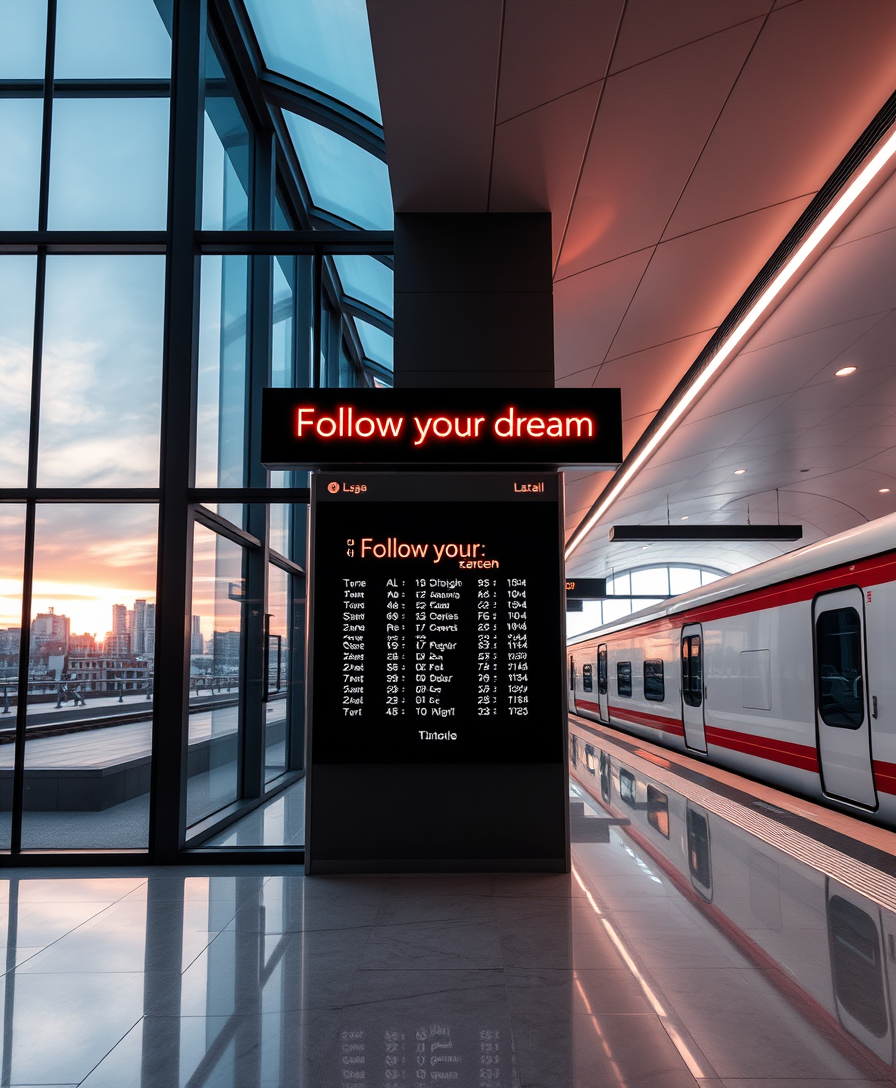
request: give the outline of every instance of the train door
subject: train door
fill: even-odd
[[[607,644],[599,644],[597,654],[597,668],[599,715],[602,721],[609,722],[608,705],[608,667]]]
[[[821,776],[824,791],[831,796],[875,808],[877,801],[873,775],[865,666],[863,593],[856,587],[820,595],[815,601],[813,611],[814,626],[816,715]]]
[[[686,747],[697,751],[706,752],[704,712],[705,691],[703,662],[704,658],[702,628],[701,624],[692,624],[684,627],[681,634],[681,698],[682,718]]]
[[[845,1029],[888,1065],[893,1061],[893,1034],[888,982],[886,937],[879,907],[831,878],[826,879],[826,897],[828,932],[833,990],[838,1019]]]

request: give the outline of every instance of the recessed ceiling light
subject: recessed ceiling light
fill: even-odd
[[[847,366],[839,369],[835,372],[835,376],[841,377],[850,375],[857,371],[857,366]]]
[[[889,493],[891,489],[889,488],[881,488],[880,490],[879,488],[879,493],[884,494]]]
[[[746,474],[747,470],[745,469],[738,469],[736,470],[735,470],[734,474],[739,475]]]
[[[688,520],[689,518],[688,514],[683,516],[681,516],[680,520]]]

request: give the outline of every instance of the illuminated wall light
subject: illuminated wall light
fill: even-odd
[[[881,488],[880,490],[879,488],[879,493],[884,494],[890,493],[891,488]]]
[[[721,345],[710,362],[677,402],[634,460],[623,470],[607,496],[574,533],[567,546],[564,556],[567,560],[626,487],[734,351],[825,238],[896,153],[896,130],[887,139],[819,221]]]
[[[734,471],[734,474],[739,475],[741,475],[746,474],[747,470],[745,469],[738,469]]]
[[[856,366],[847,366],[837,370],[835,373],[835,376],[841,377],[850,375],[856,372],[857,368]]]
[[[683,515],[685,516],[681,516],[680,520],[684,521],[689,519],[689,516],[687,515]]]

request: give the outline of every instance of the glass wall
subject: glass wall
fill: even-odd
[[[655,564],[611,574],[607,579],[607,599],[600,601],[584,601],[582,612],[567,612],[566,621],[567,638],[618,620],[663,601],[726,576],[725,572],[710,567],[682,564],[675,565]]]
[[[152,860],[176,861],[194,847],[301,846],[304,733],[304,644],[307,472],[269,472],[260,461],[260,401],[264,387],[391,385],[392,316],[391,200],[364,4],[249,5],[255,28],[239,32],[222,0],[200,5],[144,0],[9,0],[0,6],[0,230],[0,279],[0,823],[0,849],[12,865],[23,851],[148,851]],[[266,68],[281,73],[282,87],[244,82]],[[255,810],[261,833],[228,833]]]

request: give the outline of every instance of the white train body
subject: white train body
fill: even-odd
[[[896,827],[896,514],[731,576],[569,641],[569,709],[570,711],[851,811],[872,814],[880,821]]]

